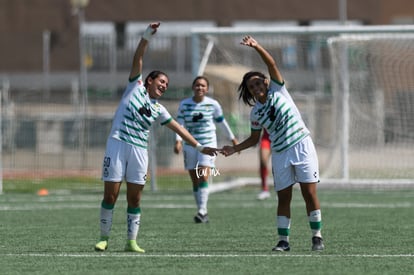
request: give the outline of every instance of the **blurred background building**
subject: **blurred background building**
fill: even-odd
[[[169,92],[162,99],[174,116],[180,99],[191,94],[191,82],[197,71],[199,63],[194,63],[194,40],[190,30],[214,27],[241,28],[272,28],[276,30],[288,26],[333,26],[414,25],[414,0],[315,0],[311,1],[295,0],[161,0],[155,1],[115,0],[0,0],[0,78],[2,129],[2,166],[7,172],[22,170],[42,171],[46,169],[69,170],[100,169],[100,164],[113,113],[125,86],[133,54],[142,33],[151,21],[161,21],[162,25],[156,38],[152,40],[144,61],[144,70],[160,69],[168,73],[170,80]],[[284,35],[263,38],[277,58],[292,92],[296,92],[305,117],[310,125],[312,132],[322,135],[315,137],[317,145],[331,144],[335,138],[327,121],[331,116],[332,99],[330,77],[331,65],[325,37],[291,37]],[[209,74],[215,85],[214,96],[219,98],[233,127],[239,127],[239,138],[246,132],[245,118],[233,117],[237,108],[233,103],[236,99],[234,92],[239,76],[223,80],[220,71]],[[158,166],[170,168],[172,164],[181,171],[181,161],[171,161],[172,143],[171,136],[164,133],[158,133]],[[402,80],[400,102],[413,102],[411,82]],[[407,133],[414,131],[414,125],[404,124],[398,128],[405,140],[413,140]],[[228,70],[233,65],[227,60],[229,52],[211,54],[219,62],[226,61]],[[412,75],[411,66],[402,65],[404,74]],[[321,110],[315,111],[310,98],[320,103]],[[252,161],[244,161],[245,165],[256,171]],[[257,158],[254,147],[250,159]],[[243,163],[234,161],[240,168],[244,169]],[[407,108],[409,116],[403,121],[409,121],[411,108]],[[198,50],[205,50],[208,45],[201,45]],[[384,131],[381,127],[379,135],[384,136]],[[330,162],[329,152],[325,162]],[[391,119],[401,116],[392,114]],[[387,139],[396,138],[388,134]],[[242,56],[246,60],[252,56]],[[238,35],[233,42],[242,37]],[[391,120],[389,115],[383,119]]]
[[[157,20],[165,23],[161,30],[187,34],[190,28],[200,26],[225,26],[256,24],[283,23],[301,25],[328,24],[339,24],[342,16],[351,23],[367,25],[414,24],[414,0],[315,0],[311,1],[295,0],[257,0],[253,2],[246,0],[160,0],[156,1],[114,0],[0,0],[0,32],[1,36],[0,51],[0,74],[9,73],[30,72],[37,73],[45,70],[45,46],[48,51],[47,65],[50,72],[67,72],[79,70],[79,29],[85,35],[98,37],[104,34],[110,34],[114,36],[117,51],[134,46],[126,43],[126,37],[140,31],[149,22]],[[89,66],[93,69],[100,61],[89,59]],[[341,11],[341,2],[345,2],[344,11]],[[126,55],[128,63],[130,55]],[[83,22],[83,28],[79,27]]]

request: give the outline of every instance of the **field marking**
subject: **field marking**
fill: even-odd
[[[24,211],[47,210],[78,209],[97,209],[101,206],[98,201],[94,202],[86,203],[83,200],[81,204],[72,199],[68,201],[61,200],[57,201],[37,201],[16,205],[11,205],[6,202],[0,202],[0,211]],[[409,208],[413,207],[413,203],[406,201],[402,201],[397,203],[358,203],[354,202],[340,203],[322,203],[322,207],[337,208],[381,208],[386,209]],[[190,209],[194,208],[194,203],[159,203],[159,200],[155,203],[149,200],[143,203],[142,207],[148,209]],[[257,202],[255,201],[247,202],[235,205],[230,201],[226,202],[221,202],[215,203],[215,208],[231,208],[236,206],[239,208],[247,208],[257,206]],[[303,202],[294,202],[290,205],[293,207],[303,207]],[[274,208],[276,204],[270,201],[271,203],[262,206],[265,207]]]
[[[156,258],[218,258],[259,257],[289,257],[293,258],[310,257],[315,257],[332,258],[339,257],[362,258],[413,258],[414,254],[383,254],[385,255],[377,254],[325,254],[321,253],[309,254],[291,254],[285,253],[263,254],[191,254],[142,254],[120,253],[8,253],[4,254],[0,254],[1,256],[10,257],[58,257],[81,258],[97,258],[104,257],[119,258],[140,257],[149,258],[147,257]]]

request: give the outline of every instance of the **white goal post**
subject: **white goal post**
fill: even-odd
[[[400,106],[392,105],[390,97],[397,96],[399,92],[392,89],[401,89],[411,94],[411,105],[408,97],[409,110],[402,116],[414,117],[414,83],[412,79],[414,72],[414,33],[397,33],[342,34],[329,38],[327,42],[330,50],[332,83],[337,95],[338,108],[340,108],[342,131],[341,139],[342,175],[343,179],[349,179],[349,160],[350,128],[358,125],[352,124],[352,118],[356,116],[351,111],[362,110],[367,106],[371,113],[365,112],[365,124],[371,125],[360,126],[366,128],[372,127],[367,143],[372,143],[385,148],[389,142],[394,142],[389,139],[400,139],[399,144],[410,143],[402,149],[413,156],[414,152],[410,148],[414,141],[414,128],[410,127],[404,130],[401,137],[387,137],[387,132],[394,131],[389,129],[393,126],[387,125],[387,109],[393,108],[392,113]],[[363,97],[353,91],[362,90],[361,86],[368,86],[364,82],[368,82],[371,90],[371,103],[367,101],[366,93]],[[399,154],[394,146],[394,152],[403,164],[404,155]],[[404,68],[403,72],[398,72],[398,77],[393,76],[400,67]],[[412,158],[404,160],[412,163]],[[399,115],[398,120],[405,119]],[[360,136],[360,140],[368,138]],[[395,67],[390,64],[396,62]],[[369,65],[375,62],[375,66]],[[365,78],[362,74],[366,74]]]
[[[237,88],[243,74],[249,70],[265,70],[261,61],[255,53],[239,44],[243,36],[248,34],[255,37],[275,56],[287,84],[289,90],[296,101],[311,131],[320,157],[321,176],[331,181],[350,182],[377,182],[414,183],[414,25],[391,26],[316,26],[250,27],[197,28],[192,30],[192,45],[193,75],[204,74],[210,78],[215,95],[237,120],[233,126],[240,130],[238,135],[246,135],[249,130],[248,122],[248,109],[237,102]]]

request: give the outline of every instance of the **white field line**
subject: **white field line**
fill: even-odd
[[[414,181],[411,179],[394,180],[390,181],[384,180],[379,180],[353,179],[347,180],[323,179],[321,178],[317,188],[324,188],[347,189],[364,189],[368,188],[389,189],[414,188]],[[219,182],[215,183],[210,186],[210,193],[220,192],[249,185],[260,185],[260,181],[259,177],[255,178],[247,177],[240,177],[224,182]],[[273,179],[269,177],[269,183],[273,183]],[[294,187],[298,187],[297,183]]]
[[[343,254],[326,254],[322,253],[308,254],[290,254],[286,253],[264,254],[191,254],[142,254],[120,253],[96,253],[92,252],[90,253],[10,253],[0,254],[2,257],[63,257],[82,258],[86,257],[93,258],[108,257],[112,258],[117,257],[117,258],[138,257],[165,258],[222,258],[265,257],[289,257],[293,258],[310,257],[333,258],[341,257],[360,258],[413,258],[414,254]]]
[[[63,195],[49,196],[30,198],[24,196],[17,198],[8,198],[2,202],[0,199],[0,211],[19,211],[42,210],[77,209],[90,209],[99,208],[102,195],[76,195],[67,194]],[[167,195],[146,199],[144,198],[142,206],[149,209],[153,208],[175,209],[194,208],[193,197],[189,196],[180,198],[181,203],[175,203],[177,197],[173,195]],[[363,203],[357,202],[335,203],[322,203],[322,207],[337,208],[381,208],[385,209],[404,208],[409,208],[413,207],[413,202],[411,202],[411,198],[401,198],[401,201],[397,203]],[[211,194],[248,185],[254,185],[259,184],[259,178],[238,178],[225,182],[220,182],[210,185],[210,192]],[[238,200],[237,207],[246,208],[256,206],[258,202],[252,201],[247,201],[241,204]],[[227,199],[227,202],[219,203],[214,207],[223,208],[231,208],[236,206]],[[291,207],[303,207],[303,203],[297,202],[293,202]],[[263,206],[265,207],[275,207],[275,202],[268,201],[272,202]],[[125,201],[124,196],[120,196],[118,202]],[[334,186],[338,186],[343,183],[330,183]],[[408,199],[408,201],[403,200]]]
[[[43,201],[34,201],[30,202],[26,201],[20,203],[16,202],[12,204],[9,202],[0,202],[0,211],[25,211],[48,210],[77,209],[98,209],[100,206],[100,200],[86,202],[81,199],[77,202],[73,197],[66,201],[60,199],[57,201],[52,199]],[[404,200],[397,203],[372,203],[350,202],[339,203],[331,202],[322,203],[322,207],[337,208],[348,208],[363,209],[372,208],[387,209],[410,208],[414,207],[414,203],[410,201],[404,201]],[[142,207],[148,209],[191,209],[195,207],[194,203],[190,202],[179,203],[169,202],[166,200],[148,200],[143,203]],[[243,203],[238,202],[234,204],[231,200],[225,202],[221,202],[215,203],[215,208],[220,208],[224,209],[237,207],[238,208],[248,208],[257,206],[257,201],[247,201]],[[272,208],[276,207],[276,201],[271,201],[267,202],[262,208]],[[292,202],[291,207],[303,207],[303,202]]]

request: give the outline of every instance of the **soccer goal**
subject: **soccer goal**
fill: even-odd
[[[214,94],[230,112],[241,140],[249,134],[249,109],[237,102],[237,88],[244,73],[250,70],[260,70],[267,74],[266,70],[257,53],[249,48],[240,45],[241,38],[247,34],[251,35],[270,51],[276,60],[288,87],[311,131],[319,155],[321,177],[331,181],[350,182],[393,183],[414,184],[414,26],[309,26],[311,27],[233,28],[214,28],[194,29],[192,33],[193,47],[193,74],[204,74],[210,78],[214,89]]]

